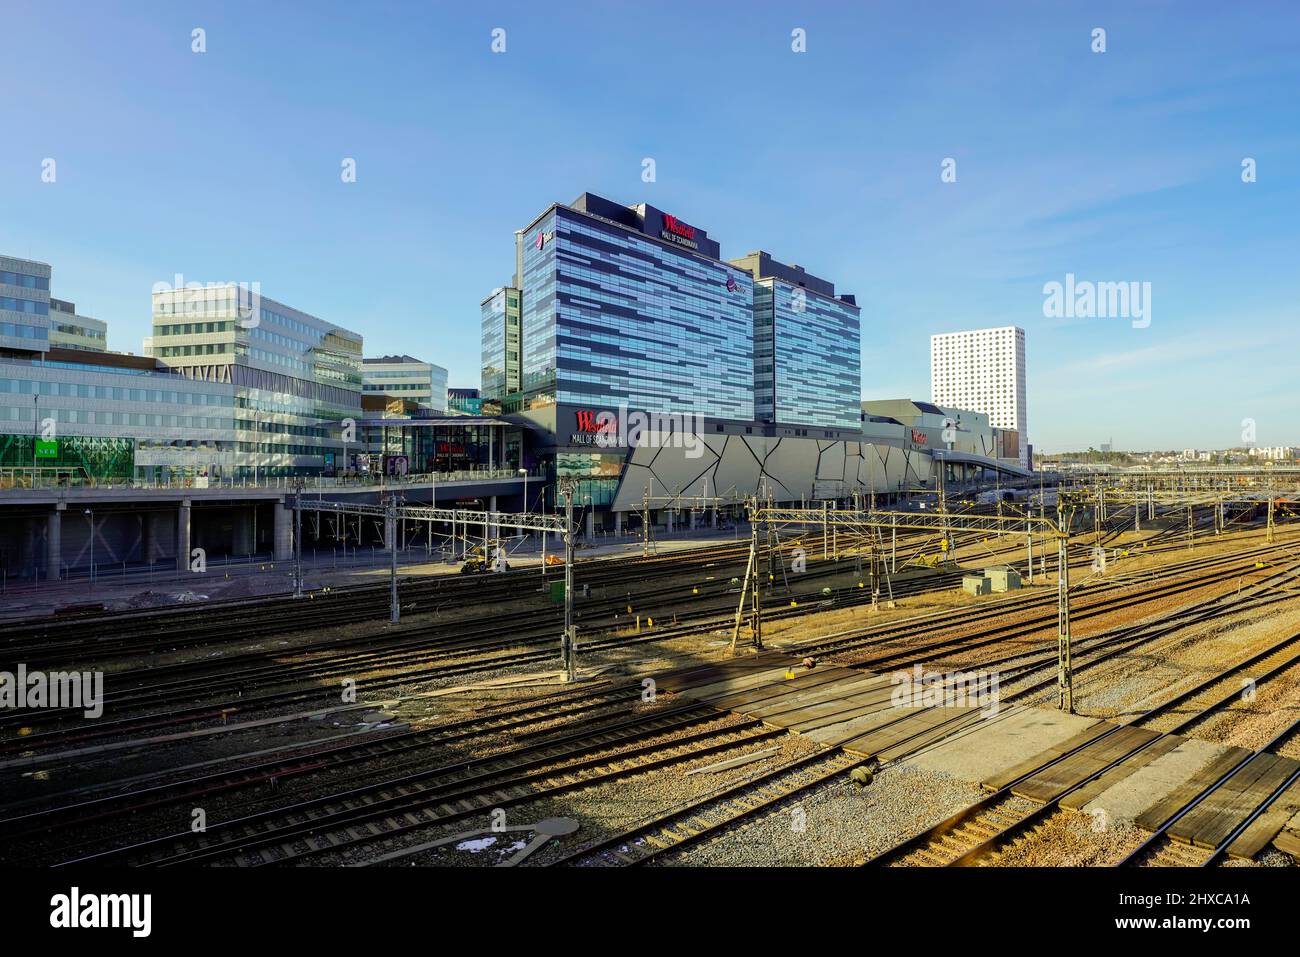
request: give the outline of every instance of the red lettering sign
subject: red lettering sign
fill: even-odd
[[[693,240],[695,235],[695,228],[681,222],[674,216],[667,214],[664,215],[665,228],[671,233]]]
[[[597,413],[590,410],[576,410],[576,431],[589,434],[614,433],[617,429],[617,420],[611,416],[605,423],[599,422]]]
[[[914,443],[923,445],[927,443],[927,436],[924,431],[917,429],[912,429],[911,432],[912,436],[912,440]]]

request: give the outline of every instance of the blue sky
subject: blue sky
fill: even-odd
[[[478,302],[512,273],[512,235],[546,205],[590,190],[625,203],[650,202],[708,230],[730,258],[760,248],[832,280],[863,305],[863,396],[929,398],[929,334],[1012,323],[1027,329],[1030,440],[1048,452],[1114,440],[1118,448],[1224,447],[1241,444],[1242,419],[1255,419],[1259,445],[1300,444],[1296,366],[1300,294],[1300,3],[616,3],[133,3],[5,0],[0,68],[6,135],[0,158],[0,252],[53,263],[55,295],[110,323],[110,347],[137,352],[149,328],[149,289],[159,280],[260,281],[263,294],[365,334],[368,354],[405,351],[450,367],[452,384],[478,385]],[[1082,280],[1152,283],[1149,328],[1121,319],[1046,319],[1042,285],[1072,273]],[[356,158],[357,183],[340,181],[342,158]],[[1257,161],[1257,183],[1241,182],[1242,158]],[[193,28],[206,30],[207,53],[190,52]],[[41,161],[56,159],[57,182],[41,183]],[[642,158],[655,158],[657,182],[641,182]],[[807,53],[791,52],[792,29],[806,30]],[[1106,29],[1106,53],[1091,52],[1093,27]],[[941,162],[956,159],[957,182],[940,182]],[[506,30],[506,53],[491,52],[491,30]]]

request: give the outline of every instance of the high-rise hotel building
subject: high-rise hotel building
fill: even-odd
[[[482,303],[482,394],[485,410],[492,402],[532,423],[540,465],[557,477],[581,476],[594,504],[617,484],[627,449],[597,451],[590,430],[591,416],[601,412],[699,416],[708,433],[837,437],[839,430],[855,434],[860,425],[860,324],[858,307],[850,295],[836,298],[833,285],[761,252],[728,263],[718,242],[694,221],[646,204],[625,206],[586,192],[569,205],[553,204],[515,234],[515,271],[511,284],[493,291]]]
[[[628,208],[587,192],[570,205],[552,205],[524,229],[522,236],[521,387],[525,408],[553,404],[691,414],[738,419],[753,419],[753,279],[747,272],[721,260],[718,244],[702,229],[646,204]]]
[[[836,297],[833,283],[807,273],[801,266],[781,263],[762,250],[732,262],[754,276],[755,417],[761,422],[848,429],[859,425],[861,380],[860,355],[860,309],[852,295]]]
[[[1028,454],[1025,348],[1025,332],[1017,326],[995,328],[931,335],[932,401],[937,405],[974,411],[988,415],[992,427],[1014,433],[1016,447],[1001,449],[1001,457],[1016,459],[1023,465],[1027,464]]]

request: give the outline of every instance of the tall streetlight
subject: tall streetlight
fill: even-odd
[[[95,576],[94,545],[95,533],[93,511],[91,508],[86,508],[83,513],[88,517],[90,528],[90,590],[93,591]]]

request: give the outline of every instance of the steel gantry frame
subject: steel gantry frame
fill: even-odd
[[[1226,506],[1262,506],[1266,508],[1266,542],[1274,543],[1276,502],[1287,501],[1288,490],[1271,488],[1209,488],[1180,492],[1158,490],[1152,485],[1134,490],[1096,485],[1062,489],[1059,494],[1062,500],[1093,508],[1096,522],[1105,522],[1109,507],[1133,507],[1135,530],[1141,532],[1141,507],[1146,506],[1148,520],[1154,520],[1158,506],[1187,510],[1189,547],[1194,538],[1193,510],[1197,508],[1214,508],[1215,534],[1220,534],[1226,526],[1225,511]]]
[[[332,501],[303,499],[300,493],[294,496],[295,562],[295,597],[302,597],[301,536],[301,512],[332,514],[341,518],[351,516],[384,519],[388,547],[392,554],[390,566],[391,622],[400,621],[400,606],[397,595],[397,523],[408,521],[450,523],[454,529],[459,526],[468,530],[471,524],[483,527],[484,561],[489,561],[488,549],[492,531],[502,528],[559,534],[565,543],[565,624],[561,644],[567,680],[577,680],[573,571],[576,530],[572,520],[573,483],[561,482],[559,492],[566,498],[565,516],[541,513],[515,513],[443,508],[401,503],[398,493],[390,493],[383,504],[347,503]]]
[[[1070,624],[1069,523],[1032,515],[1008,517],[976,515],[948,512],[901,512],[897,511],[817,508],[791,508],[766,505],[752,499],[748,507],[751,525],[751,550],[736,616],[731,648],[736,649],[748,599],[750,603],[749,617],[756,647],[762,647],[760,578],[757,572],[760,562],[760,525],[772,530],[786,527],[840,529],[866,537],[874,550],[873,532],[882,529],[937,532],[946,538],[956,532],[1002,537],[1027,537],[1031,551],[1033,535],[1057,542],[1058,584],[1058,705],[1063,712],[1074,713]]]
[[[713,508],[715,520],[719,508],[741,504],[743,500],[735,494],[719,495],[708,495],[703,491],[699,494],[691,495],[686,493],[653,495],[653,482],[643,489],[642,503],[640,511],[642,526],[642,557],[649,557],[652,553],[657,554],[657,548],[653,545],[652,527],[650,521],[651,510],[655,508],[663,508],[675,511],[685,507],[691,512]]]

